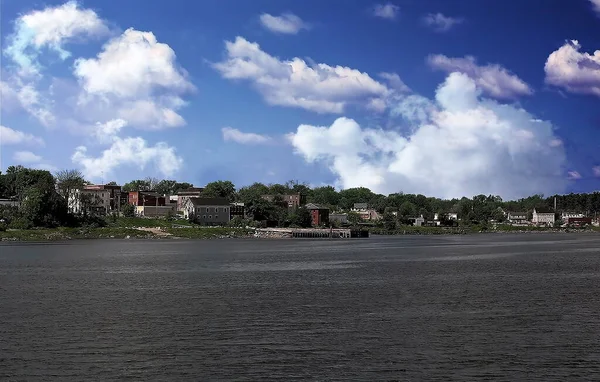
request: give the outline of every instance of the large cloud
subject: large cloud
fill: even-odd
[[[269,104],[281,106],[296,107],[320,113],[342,113],[347,104],[358,103],[369,106],[374,100],[382,100],[390,94],[390,89],[385,85],[373,79],[367,74],[348,67],[337,66],[333,67],[326,64],[308,64],[303,60],[297,57],[290,60],[281,60],[263,51],[257,43],[252,43],[241,37],[237,37],[234,42],[226,41],[226,60],[213,65],[221,74],[225,78],[233,80],[249,80]]]
[[[195,89],[188,79],[185,71],[176,65],[174,51],[166,44],[158,42],[153,32],[142,32],[130,28],[121,35],[107,42],[96,58],[86,59],[76,59],[74,67],[74,73],[81,83],[83,89],[90,98],[81,99],[81,103],[97,102],[97,97],[116,105],[117,117],[127,120],[130,124],[143,128],[157,128],[182,126],[186,121],[175,111],[186,104],[179,95]]]
[[[9,38],[5,54],[18,64],[23,74],[36,74],[40,68],[37,59],[42,48],[47,48],[57,53],[63,61],[71,54],[62,47],[65,42],[71,42],[84,36],[91,36],[95,37],[107,34],[109,30],[105,24],[94,11],[88,9],[84,10],[80,9],[76,1],[70,1],[60,6],[49,7],[22,15],[15,21],[15,31]]]
[[[302,125],[289,137],[296,151],[309,162],[319,161],[327,164],[338,177],[339,187],[366,186],[377,192],[390,193],[402,191],[448,198],[486,194],[498,194],[505,198],[518,198],[541,192],[548,193],[564,191],[566,184],[564,173],[565,154],[562,145],[556,145],[552,124],[536,119],[525,110],[509,105],[504,105],[482,97],[475,81],[464,74],[452,73],[436,91],[436,99],[423,110],[428,122],[418,124],[405,135],[395,131],[361,128],[353,119],[339,118],[329,127]]]
[[[470,56],[463,58],[452,58],[439,54],[437,55],[430,55],[427,59],[428,64],[433,68],[439,70],[449,73],[456,72],[460,72],[465,74],[472,78],[481,89],[489,96],[499,99],[512,99],[520,96],[531,95],[533,92],[527,83],[498,64],[490,64],[482,66],[478,65],[474,57]]]
[[[581,46],[576,39],[566,43],[557,50],[550,54],[545,65],[546,83],[562,88],[570,92],[600,96],[600,50],[595,51],[593,55],[584,52],[580,52]]]

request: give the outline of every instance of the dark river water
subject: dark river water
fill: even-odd
[[[127,241],[91,241],[45,244],[0,244],[0,381],[56,381],[135,380],[145,381],[282,380],[402,380],[470,380],[543,381],[600,380],[600,235],[533,234],[529,235],[489,235],[454,237],[409,237],[338,240],[299,240]]]

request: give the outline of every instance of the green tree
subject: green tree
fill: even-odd
[[[356,224],[362,221],[362,219],[360,215],[357,212],[351,211],[347,214],[348,223],[349,222],[353,224]]]
[[[418,212],[417,206],[413,203],[409,201],[404,201],[400,206],[398,210],[398,213],[400,217],[405,218],[411,218],[416,217],[416,216]]]
[[[310,198],[307,198],[309,202],[330,207],[337,206],[339,202],[340,198],[338,193],[333,186],[324,186],[322,187],[317,187],[313,189]]]
[[[387,213],[384,213],[382,219],[384,228],[389,231],[394,231],[397,227],[397,216],[389,212],[385,212]]]
[[[236,191],[235,186],[232,182],[219,180],[214,182],[208,183],[205,187],[202,193],[203,197],[221,198],[225,198],[231,201],[235,200]]]
[[[312,223],[312,218],[311,214],[309,210],[303,207],[299,207],[291,212],[288,217],[288,221],[291,226],[302,227],[302,228],[311,227]]]
[[[132,204],[126,203],[122,208],[122,210],[123,216],[128,217],[134,217],[135,215],[135,206]]]
[[[142,191],[150,191],[151,189],[151,185],[149,181],[148,180],[144,180],[138,179],[139,180],[134,180],[123,185],[122,190],[127,192]]]

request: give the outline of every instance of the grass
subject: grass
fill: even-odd
[[[42,229],[18,230],[10,230],[0,232],[0,240],[7,241],[53,241],[85,239],[120,238],[151,238],[155,236],[150,233],[134,229],[109,227],[101,228],[70,228],[60,227],[62,228]]]
[[[182,219],[172,220],[157,218],[126,217],[118,217],[115,221],[111,221],[111,218],[107,218],[108,226],[117,227],[134,227],[157,228],[170,228],[176,225],[196,226],[194,224]]]
[[[167,228],[165,231],[176,237],[190,239],[205,239],[227,237],[247,237],[253,234],[253,230],[242,228],[218,227],[204,227],[200,228]]]

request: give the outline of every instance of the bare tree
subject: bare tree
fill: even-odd
[[[80,189],[87,183],[84,178],[82,173],[78,170],[73,169],[69,170],[62,170],[58,171],[55,175],[57,191],[65,200],[68,200],[70,194],[76,189]]]

